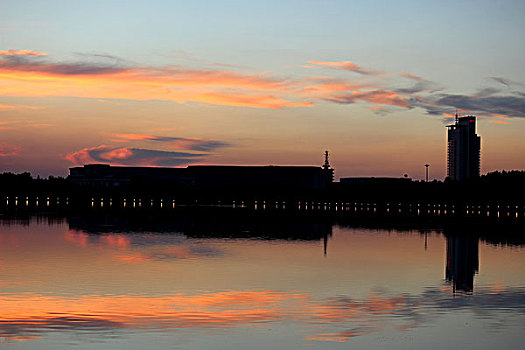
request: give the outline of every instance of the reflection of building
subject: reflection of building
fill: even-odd
[[[453,180],[460,181],[479,177],[480,173],[480,138],[476,133],[476,117],[469,116],[458,118],[456,114],[455,123],[447,126],[448,130],[447,172],[447,177]]]
[[[144,232],[168,235],[178,235],[183,234],[188,237],[205,238],[242,238],[268,240],[273,240],[277,239],[315,241],[323,239],[326,248],[327,241],[332,235],[332,223],[301,217],[293,217],[269,214],[265,215],[245,213],[239,214],[233,211],[215,210],[204,211],[189,209],[169,212],[143,213],[134,211],[127,213],[125,211],[108,214],[103,212],[86,212],[82,214],[77,213],[67,218],[70,230],[74,232],[82,232],[96,236],[108,233],[132,234],[139,233],[141,238]]]
[[[473,293],[474,276],[478,271],[479,265],[478,237],[468,236],[452,236],[447,238],[446,272],[445,273],[447,281],[452,282],[454,292]]]

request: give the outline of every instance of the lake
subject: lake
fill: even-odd
[[[522,237],[507,239],[503,228],[493,227],[483,234],[460,227],[418,229],[345,224],[337,222],[264,217],[251,223],[246,218],[197,216],[189,220],[158,218],[70,217],[28,216],[0,218],[0,347],[8,349],[400,349],[495,349],[518,349],[525,343],[525,244]]]

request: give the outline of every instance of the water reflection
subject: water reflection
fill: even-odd
[[[116,215],[101,213],[93,213],[92,215],[72,216],[67,219],[71,230],[95,234],[108,233],[127,233],[140,232],[173,233],[183,234],[188,237],[213,238],[244,238],[298,240],[318,240],[331,236],[333,224],[325,219],[311,219],[299,217],[291,218],[277,216],[273,217],[254,215],[244,215],[240,216],[225,212],[221,214],[207,215],[205,220],[199,212],[185,212],[181,215],[160,215],[156,216],[138,215]]]
[[[501,235],[488,237],[456,228],[439,231],[427,228],[367,227],[300,218],[207,216],[186,213],[178,217],[149,217],[102,215],[77,216],[68,218],[23,218],[16,220],[0,220],[0,287],[0,337],[14,345],[26,340],[25,348],[53,348],[58,335],[65,338],[62,348],[74,341],[83,348],[118,347],[115,342],[121,338],[126,348],[145,348],[130,339],[143,339],[148,348],[216,348],[228,344],[228,348],[246,348],[230,344],[232,338],[240,338],[258,348],[338,348],[340,342],[354,342],[357,347],[374,348],[384,346],[384,336],[392,337],[388,347],[401,349],[412,346],[409,339],[426,339],[431,336],[435,348],[450,348],[450,344],[438,340],[445,331],[450,341],[466,341],[465,332],[474,332],[476,345],[490,349],[494,338],[511,347],[523,340],[519,327],[525,323],[525,282],[522,277],[525,264],[523,242]],[[159,334],[174,336],[182,343],[170,344],[156,343]],[[488,326],[494,332],[494,324],[498,324],[497,333],[486,334]],[[480,273],[480,256],[486,260]],[[450,324],[455,324],[455,331],[445,328]],[[443,284],[443,269],[448,283]],[[205,343],[194,344],[195,338]]]
[[[304,340],[311,341],[339,342],[367,335],[393,331],[403,332],[433,325],[441,318],[447,318],[449,313],[470,312],[475,319],[497,323],[502,327],[509,326],[512,321],[509,317],[525,317],[525,288],[513,288],[496,292],[486,288],[479,290],[476,296],[457,298],[450,298],[447,292],[436,288],[428,288],[420,294],[404,294],[391,295],[375,292],[364,298],[356,298],[349,296],[340,296],[323,299],[314,299],[310,293],[281,292],[272,290],[252,291],[232,291],[191,295],[175,294],[151,296],[110,296],[90,295],[73,298],[39,295],[4,295],[1,304],[0,335],[13,340],[28,340],[43,336],[48,332],[73,332],[79,336],[106,335],[115,336],[116,332],[134,330],[140,332],[168,332],[172,329],[190,329],[204,331],[210,329],[227,331],[232,328],[252,326],[251,332],[264,332],[265,324],[292,324],[303,328]]]
[[[479,238],[468,235],[454,235],[446,238],[447,242],[446,267],[445,272],[446,280],[452,283],[454,293],[459,292],[463,292],[468,294],[472,294],[474,286],[474,275],[478,272],[479,266]]]

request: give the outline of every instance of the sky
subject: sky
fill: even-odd
[[[481,137],[481,173],[499,170],[525,169],[525,6],[523,1],[282,1],[56,1],[0,0],[0,172],[31,172],[34,176],[67,175],[69,167],[93,163],[118,165],[181,166],[203,164],[254,165],[322,165],[326,149],[337,178],[355,176],[408,176],[423,180],[426,163],[430,164],[430,178],[442,180],[446,175],[446,126],[452,122],[454,114],[478,116],[477,132]]]

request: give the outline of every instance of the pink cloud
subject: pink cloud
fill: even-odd
[[[409,108],[411,107],[406,98],[393,91],[376,89],[377,90],[360,91],[338,92],[325,94],[324,96],[319,96],[319,98],[327,101],[345,104],[350,104],[358,102],[368,102],[373,104],[397,106],[398,107]]]
[[[0,56],[45,56],[48,54],[30,50],[20,50],[10,49],[8,50],[0,50]]]
[[[109,161],[116,160],[120,160],[127,159],[134,155],[133,154],[133,153],[130,149],[126,148],[116,148],[118,149],[113,149],[107,152],[101,153],[100,156],[102,158]]]
[[[109,146],[104,145],[100,145],[100,146],[82,149],[66,155],[64,158],[69,161],[76,165],[80,165],[92,163],[96,162],[91,156],[89,152],[99,150],[104,150],[109,148]]]
[[[21,151],[22,150],[21,147],[14,145],[12,145],[0,144],[0,157],[14,156],[19,154]]]
[[[323,61],[311,60],[307,62],[316,66],[328,68],[353,72],[364,75],[378,75],[381,73],[360,66],[350,61]],[[313,68],[313,66],[305,66],[309,68]]]
[[[53,125],[44,121],[24,120],[7,120],[5,121],[0,121],[0,130],[18,130],[26,128],[39,128],[52,126]]]
[[[178,166],[192,163],[207,155],[207,153],[197,153],[181,151],[168,151],[151,149],[120,147],[114,147],[106,145],[102,145],[95,147],[89,147],[70,153],[63,157],[76,165],[80,165],[96,163],[101,163],[119,165],[146,166]]]
[[[155,136],[151,135],[139,134],[129,133],[126,133],[122,134],[114,134],[113,136],[119,139],[119,142],[124,141],[133,141],[148,140],[152,140],[158,138]]]
[[[426,80],[417,75],[406,72],[402,72],[404,73],[398,73],[399,76],[409,79],[417,81],[424,81]]]

